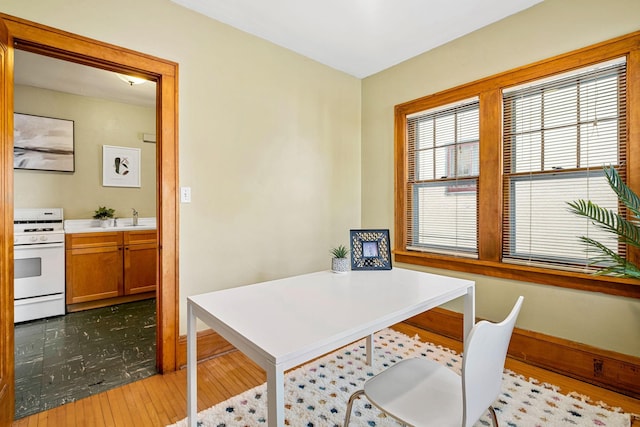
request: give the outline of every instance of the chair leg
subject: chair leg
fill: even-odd
[[[489,406],[489,412],[491,416],[492,422],[494,427],[499,427],[499,426],[496,414],[494,408],[491,406]]]
[[[351,395],[348,401],[347,409],[346,410],[345,421],[343,427],[348,427],[350,420],[353,402],[361,395],[364,394],[364,390],[358,390]]]

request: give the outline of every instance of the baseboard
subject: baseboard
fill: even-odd
[[[197,360],[204,360],[226,353],[235,349],[231,344],[211,329],[207,329],[197,333]],[[178,340],[177,353],[177,365],[179,369],[186,367],[187,360],[186,347],[186,335],[181,335]]]
[[[513,333],[509,349],[509,355],[514,358],[539,367],[636,398],[640,398],[640,358],[606,350],[539,333],[516,328]],[[405,323],[460,341],[462,336],[462,327],[463,319],[462,314],[441,308],[436,308],[408,319]]]
[[[509,348],[509,355],[514,358],[539,367],[638,399],[640,395],[640,358],[605,350],[539,333],[515,328]],[[435,308],[406,320],[405,323],[460,341],[462,336],[463,314],[440,308]],[[197,360],[202,360],[234,350],[233,346],[212,330],[205,330],[197,333]],[[180,368],[186,367],[186,336],[180,336],[178,344],[177,362]]]
[[[85,302],[66,305],[66,312],[69,313],[104,307],[148,299],[157,297],[155,291],[150,292],[140,293],[126,296],[116,297]]]

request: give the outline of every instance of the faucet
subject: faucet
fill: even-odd
[[[138,224],[138,211],[135,210],[135,208],[132,208],[133,214],[133,226],[137,226]]]

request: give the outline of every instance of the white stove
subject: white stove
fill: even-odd
[[[14,217],[14,323],[65,314],[65,263],[63,217],[63,208],[49,208],[47,209],[15,209]]]

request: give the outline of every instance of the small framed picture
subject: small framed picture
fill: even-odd
[[[351,256],[351,270],[388,270],[392,268],[391,253],[389,239],[389,229],[383,229],[379,230],[350,230]]]
[[[103,186],[120,187],[141,187],[140,174],[140,157],[141,149],[135,148],[103,145]]]

